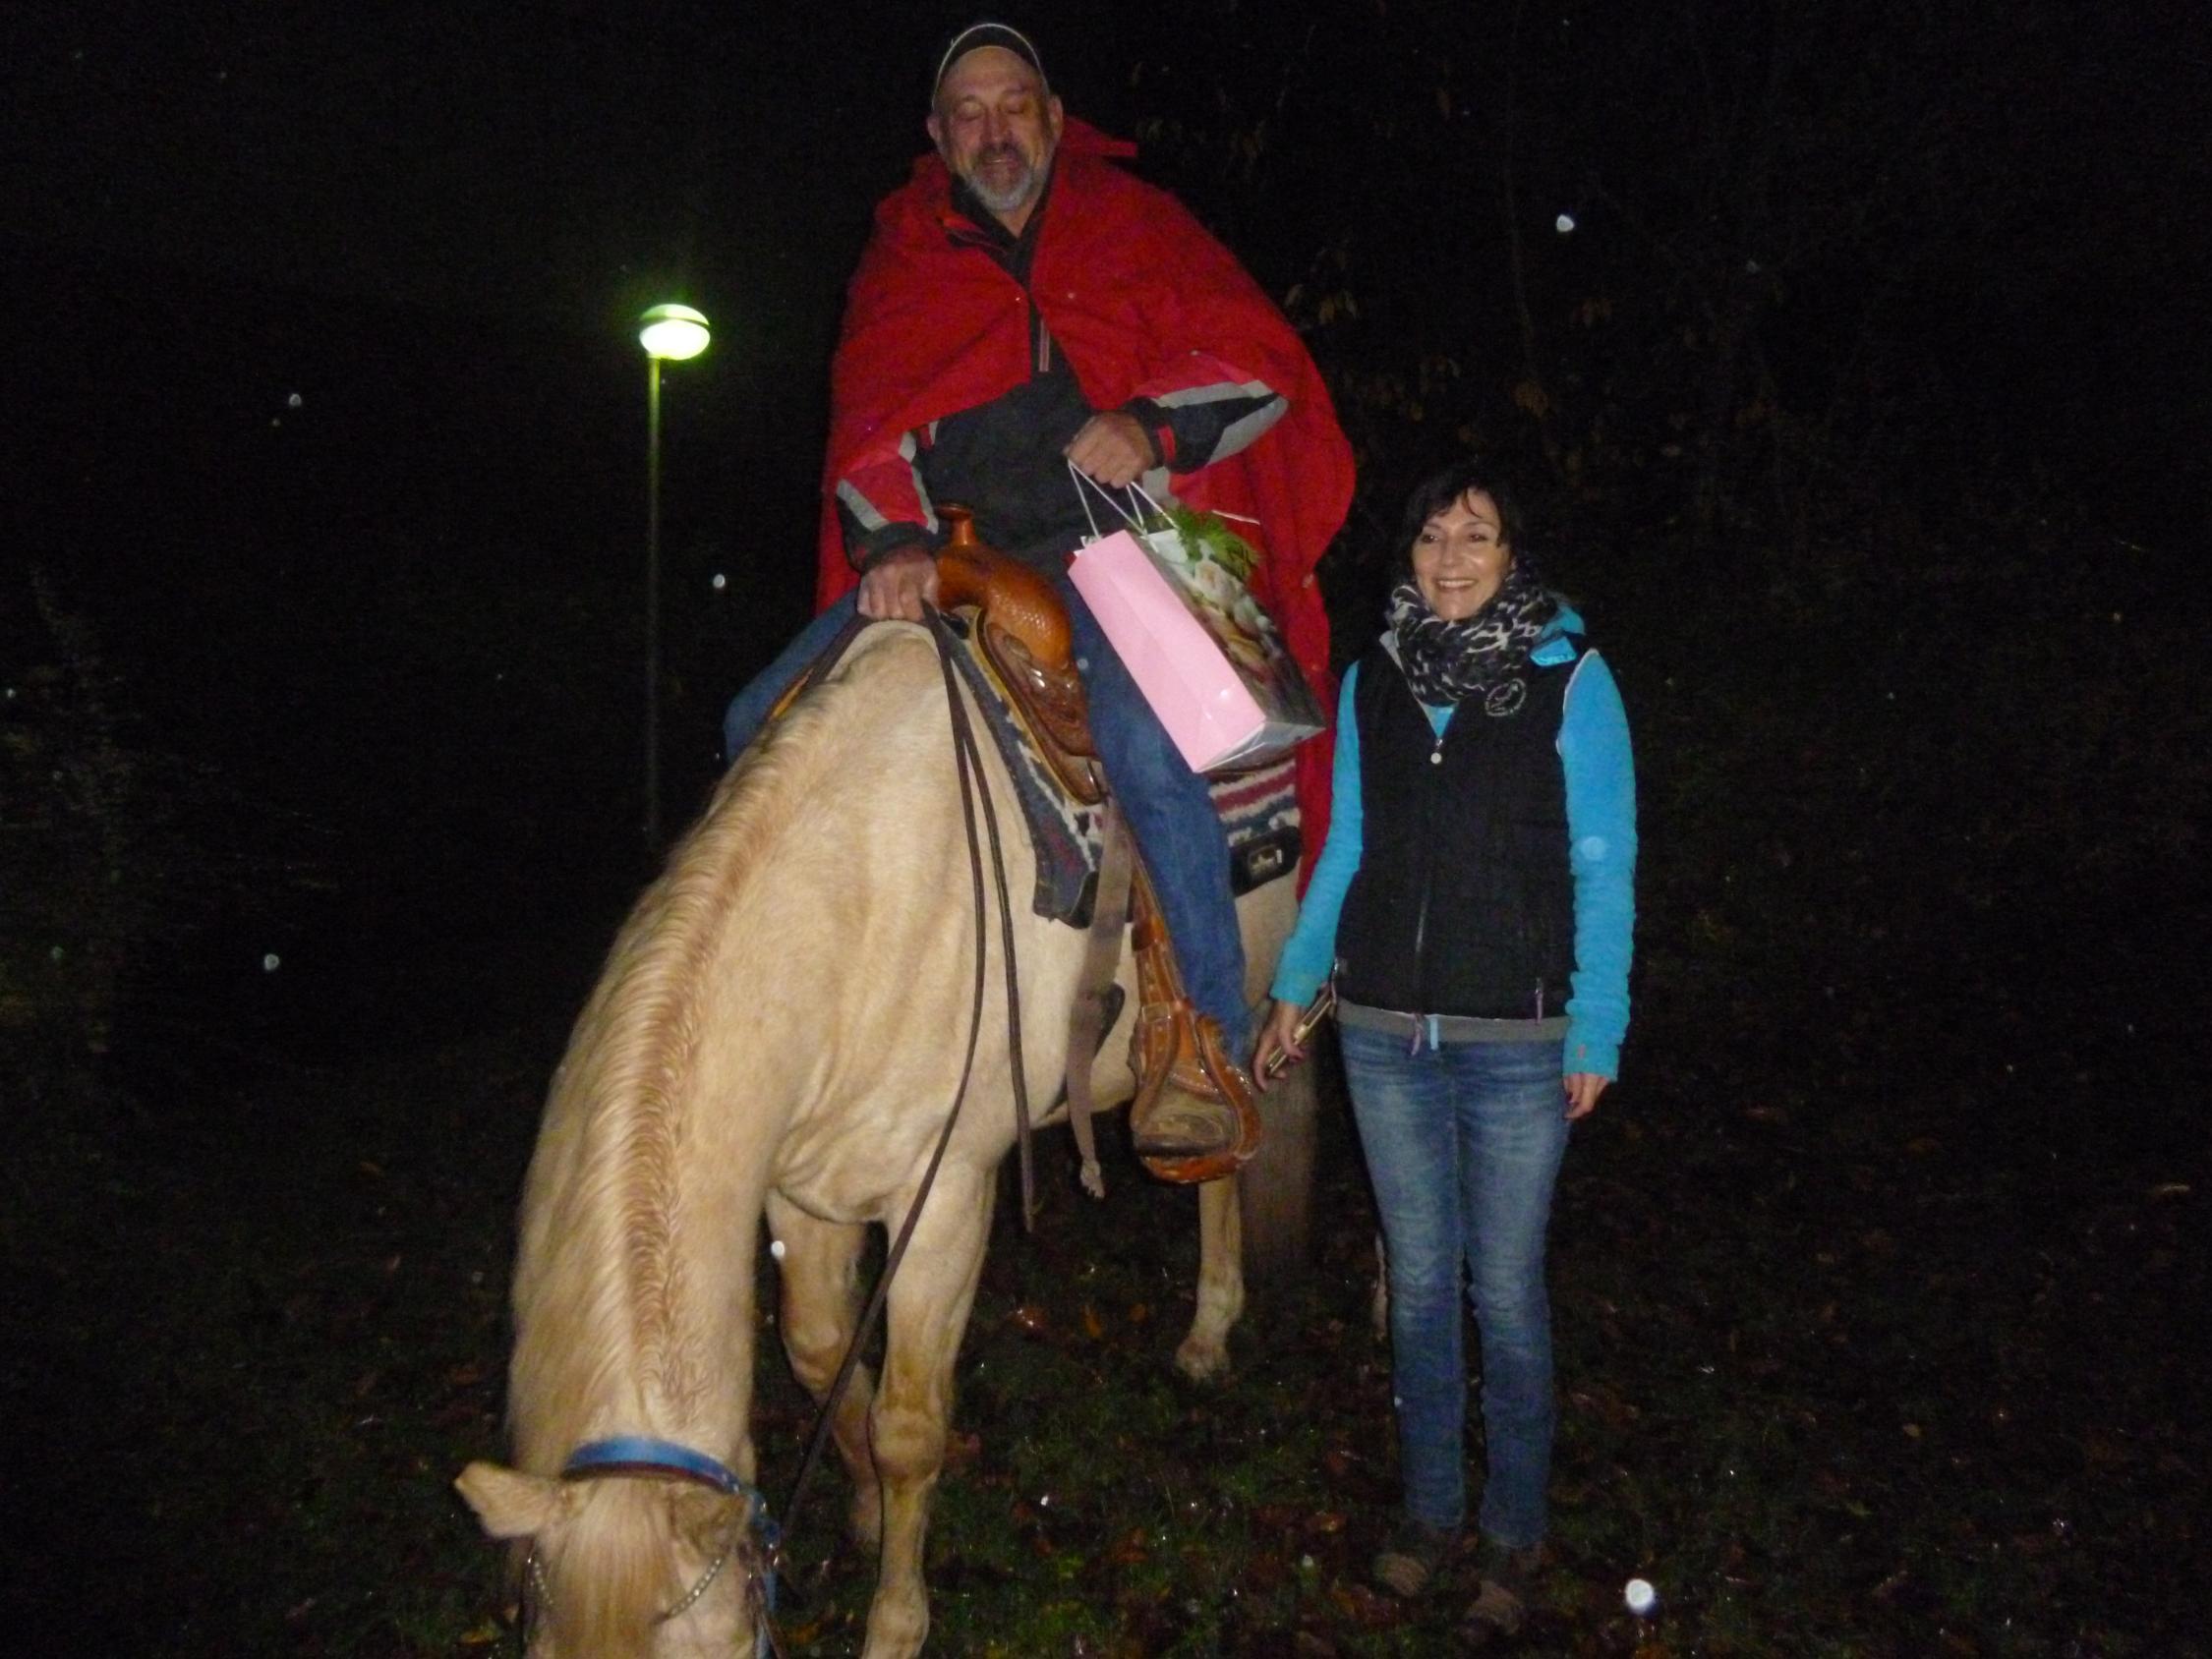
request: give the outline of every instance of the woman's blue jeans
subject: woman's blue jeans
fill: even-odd
[[[1410,1051],[1406,1037],[1344,1026],[1341,1046],[1357,1122],[1375,1191],[1387,1251],[1390,1334],[1406,1512],[1420,1522],[1456,1531],[1466,1516],[1464,1437],[1468,1386],[1459,1300],[1464,1274],[1480,1336],[1486,1471],[1478,1524],[1484,1538],[1520,1549],[1546,1536],[1549,1464],[1556,1416],[1544,1245],[1553,1189],[1568,1138],[1560,1042],[1466,1042]]]
[[[1174,944],[1177,961],[1195,1008],[1219,1023],[1229,1055],[1241,1064],[1249,1063],[1253,1042],[1252,1015],[1245,999],[1245,961],[1236,916],[1227,844],[1205,781],[1185,762],[1077,593],[1063,579],[1056,583],[1069,613],[1077,664],[1085,687],[1090,726],[1099,757],[1151,878]],[[762,727],[776,703],[856,610],[856,598],[849,595],[808,623],[780,656],[730,702],[724,727],[726,760],[734,761]]]

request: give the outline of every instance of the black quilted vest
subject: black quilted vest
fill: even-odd
[[[1473,701],[1458,709],[1439,741],[1398,666],[1378,642],[1361,659],[1355,705],[1359,732],[1363,817],[1363,854],[1336,931],[1342,994],[1350,1001],[1404,1011],[1498,1018],[1542,1018],[1564,1013],[1574,960],[1573,900],[1563,769],[1556,747],[1566,689],[1585,645],[1571,635],[1575,658],[1552,665],[1529,664],[1527,698],[1515,715],[1496,718]]]

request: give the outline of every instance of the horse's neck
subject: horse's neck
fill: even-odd
[[[925,644],[907,629],[870,630],[830,682],[803,702],[725,785],[625,926],[564,1059],[532,1176],[518,1287],[517,1428],[556,1458],[585,1435],[616,1432],[698,1433],[742,1454],[754,1327],[753,1263],[762,1204],[786,1139],[833,1135],[845,1089],[871,1067],[908,1069],[920,1056],[887,1056],[866,1026],[871,1008],[914,995],[898,977],[924,942],[943,943],[949,893],[968,894],[946,848],[916,854],[904,838],[916,822],[958,821],[939,671]],[[995,755],[983,767],[999,799],[1009,799]],[[1001,826],[1021,833],[1010,805],[1001,807]]]
[[[528,1463],[556,1461],[580,1440],[615,1433],[651,1433],[683,1440],[717,1456],[742,1455],[753,1332],[752,1258],[778,1085],[769,1063],[738,1074],[748,1027],[758,1024],[728,973],[728,935],[740,921],[728,884],[737,867],[717,868],[713,818],[678,853],[630,918],[569,1044],[531,1176],[517,1296],[516,1419]]]
[[[652,1147],[653,1131],[609,1121],[593,1125],[579,1156],[533,1172],[533,1199],[525,1225],[525,1267],[517,1288],[518,1337],[514,1378],[514,1416],[524,1466],[548,1469],[587,1439],[640,1433],[675,1439],[738,1464],[750,1460],[743,1435],[753,1329],[752,1259],[759,1200],[738,1183],[693,1169],[680,1132]]]

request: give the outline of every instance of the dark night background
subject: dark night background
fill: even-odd
[[[1361,455],[1362,494],[1323,574],[1346,658],[1375,617],[1385,528],[1413,478],[1470,444],[1513,457],[1543,500],[1541,548],[1619,672],[1637,735],[1645,821],[1637,1018],[1624,1077],[1563,1187],[1562,1390],[1605,1379],[1569,1407],[1561,1462],[1592,1516],[1621,1514],[1621,1465],[1663,1440],[1690,1467],[1741,1415],[1695,1404],[1687,1356],[1716,1355],[1782,1435],[1763,1500],[1711,1534],[1716,1493],[1646,1468],[1630,1538],[1576,1521],[1594,1609],[1641,1560],[1671,1567],[1679,1652],[2197,1652],[2207,1467],[2199,1365],[2179,1358],[2206,1292],[2202,837],[2212,752],[2202,661],[2212,315],[2206,18],[2195,4],[1193,0],[1020,7],[1072,110],[1119,134],[1232,245],[1306,332]],[[666,373],[662,808],[680,828],[714,776],[721,705],[806,616],[829,350],[869,209],[917,153],[928,65],[966,6],[772,8],[595,0],[502,8],[18,3],[0,17],[0,1117],[20,1139],[0,1191],[9,1318],[0,1413],[36,1440],[5,1455],[8,1606],[26,1630],[102,1598],[122,1651],[481,1651],[497,1583],[441,1482],[495,1443],[500,1275],[537,1096],[619,916],[653,867],[641,837],[645,403],[636,311],[677,297],[714,319],[711,353]],[[1377,1460],[1369,1497],[1275,1496],[1306,1514],[1238,1572],[1300,1634],[1099,1617],[1129,1652],[1431,1652],[1353,1590],[1389,1479]],[[1337,1373],[1356,1464],[1383,1385],[1310,1333],[1359,1327],[1365,1200],[1354,1178],[1318,1195],[1314,1277],[1245,1358],[1265,1389],[1264,1340]],[[1625,1651],[1629,1635],[1564,1591],[1547,1651]],[[1003,1235],[976,1320],[1030,1306]],[[1071,1652],[1069,1635],[1012,1635],[1012,1590],[974,1625],[1017,1652]],[[1326,1594],[1265,1562],[1317,1558]]]

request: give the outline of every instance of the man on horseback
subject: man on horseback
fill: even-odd
[[[1327,628],[1311,568],[1343,521],[1352,487],[1351,453],[1315,368],[1289,323],[1229,254],[1173,198],[1109,164],[1135,151],[1064,114],[1030,41],[1009,26],[982,22],[956,33],[938,63],[927,130],[935,148],[877,209],[874,233],[853,280],[835,367],[817,592],[825,612],[730,706],[725,744],[734,760],[779,697],[852,615],[919,620],[938,597],[939,504],[965,503],[983,542],[1050,578],[1067,605],[1097,752],[1146,866],[1208,1047],[1215,1094],[1169,1090],[1134,1126],[1137,1152],[1155,1159],[1200,1159],[1237,1143],[1253,1040],[1226,844],[1205,784],[1184,762],[1064,573],[1089,527],[1070,467],[1110,490],[1140,483],[1152,496],[1255,521],[1265,558],[1252,585],[1327,707]],[[1300,799],[1310,850],[1326,828],[1326,746],[1300,754]],[[1196,1082],[1201,1069],[1178,1067],[1177,1082]]]

